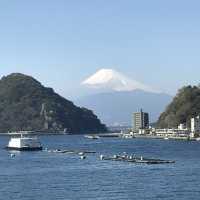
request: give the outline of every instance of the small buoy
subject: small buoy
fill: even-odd
[[[100,160],[103,160],[104,158],[104,156],[102,155],[100,155]]]
[[[82,156],[80,157],[81,159],[82,160],[86,159],[86,156]]]
[[[113,158],[115,159],[119,156],[116,155],[114,155]]]
[[[15,157],[15,154],[10,154],[11,159],[12,158]]]

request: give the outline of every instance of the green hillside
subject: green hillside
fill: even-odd
[[[94,132],[98,132],[105,131],[106,129],[105,125],[101,124],[100,120],[94,115],[92,111],[85,108],[81,108],[76,106],[70,101],[67,100],[59,95],[51,88],[44,87],[40,82],[29,76],[23,74],[15,73],[4,77],[0,81],[0,132],[15,131],[23,130],[42,131],[48,132],[61,131],[65,128],[71,133]]]
[[[168,106],[165,111],[160,116],[158,121],[157,126],[161,128],[169,128],[176,127],[181,123],[186,123],[189,127],[190,125],[190,120],[191,118],[200,114],[200,87],[194,86],[186,86],[179,90],[176,96],[175,96],[173,100]]]

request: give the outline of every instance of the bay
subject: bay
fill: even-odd
[[[199,184],[200,186],[200,161],[199,157],[200,147],[200,143],[193,141],[183,141],[150,139],[131,139],[109,138],[102,138],[97,140],[93,140],[85,138],[81,135],[66,135],[64,136],[42,136],[40,139],[44,147],[50,149],[63,149],[96,151],[96,154],[88,154],[86,160],[81,160],[78,155],[70,154],[58,154],[45,151],[37,152],[15,152],[15,158],[10,158],[10,152],[4,149],[8,142],[9,138],[5,136],[0,137],[0,199],[7,200],[15,199],[16,200],[52,200],[59,199],[68,200],[88,199],[107,200],[111,199],[115,200],[132,199],[145,199],[152,200],[159,199],[170,200],[174,199],[181,200],[193,199],[194,200],[199,199],[200,193]],[[107,155],[112,155],[124,152],[146,157],[176,160],[176,164],[152,165],[145,165],[122,162],[102,161],[99,158],[100,154]]]

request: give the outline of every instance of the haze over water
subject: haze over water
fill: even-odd
[[[44,152],[26,152],[16,153],[16,157],[11,158],[8,152],[2,148],[8,143],[8,137],[1,137],[0,144],[0,195],[2,199],[7,200],[15,199],[16,200],[30,200],[34,199],[44,200],[48,199],[50,200],[61,199],[65,200],[90,199],[104,200],[115,199],[121,200],[124,199],[148,199],[153,200],[157,199],[172,200],[198,200],[200,195],[199,184],[200,186],[200,172],[199,168],[200,162],[199,156],[200,146],[198,142],[175,141],[140,139],[107,139],[91,140],[78,135],[76,136],[45,136],[41,138],[44,147],[51,149],[59,148],[62,149],[78,149],[93,150],[97,152],[96,154],[87,156],[86,160],[82,160],[76,155],[59,154]],[[137,165],[130,163],[106,161],[99,161],[99,154],[110,155],[123,152],[132,153],[149,157],[175,160],[176,164],[156,165]]]

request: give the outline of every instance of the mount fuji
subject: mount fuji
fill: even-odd
[[[151,122],[155,122],[158,118],[160,114],[170,102],[172,98],[170,95],[163,93],[148,86],[132,79],[115,70],[111,69],[101,69],[86,79],[81,83],[82,91],[90,91],[86,93],[86,95],[75,100],[75,103],[80,106],[87,107],[93,110],[104,123],[109,126],[116,125],[132,125],[132,113],[137,111],[143,108],[144,111],[149,112]]]
[[[121,73],[116,71],[112,69],[102,69],[98,71],[93,75],[88,78],[82,82],[82,86],[83,85],[89,88],[98,89],[108,90],[120,92],[125,91],[131,91],[139,89],[144,91],[151,92],[159,92],[141,83],[131,79],[127,77]]]

